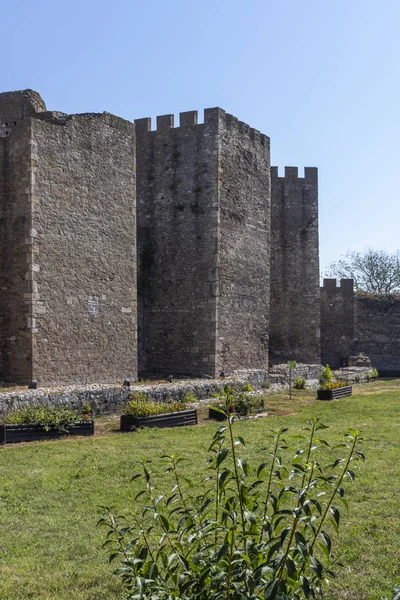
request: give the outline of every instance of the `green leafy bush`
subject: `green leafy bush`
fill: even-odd
[[[146,417],[159,414],[163,414],[186,410],[186,406],[180,402],[176,402],[166,403],[150,401],[144,393],[133,394],[127,405],[123,407],[122,411],[124,414],[136,417]]]
[[[296,389],[304,389],[305,387],[306,382],[306,378],[302,377],[299,377],[295,379],[293,386]]]
[[[127,598],[201,600],[298,600],[323,597],[324,589],[340,564],[331,533],[338,532],[341,519],[339,504],[347,505],[344,484],[346,480],[353,481],[355,476],[351,466],[352,460],[365,458],[358,448],[362,439],[359,431],[350,430],[343,444],[331,447],[327,441],[318,437],[325,426],[318,420],[311,420],[299,438],[303,441],[290,460],[288,454],[287,429],[282,428],[269,433],[269,445],[263,449],[264,455],[260,465],[250,465],[245,458],[246,444],[242,437],[234,435],[235,416],[231,416],[226,425],[219,427],[209,447],[208,476],[199,482],[202,492],[194,496],[192,483],[184,476],[184,460],[174,455],[162,456],[168,467],[154,469],[150,461],[142,461],[140,471],[131,478],[144,482],[134,501],[135,508],[130,522],[122,516],[116,516],[110,507],[102,507],[103,515],[98,524],[107,529],[107,540],[104,545],[108,552],[110,561],[118,561],[116,572],[123,582]],[[169,476],[171,480],[171,493],[158,492],[157,486]]]
[[[182,403],[187,404],[198,402],[198,400],[195,395],[191,391],[187,391],[181,401]]]
[[[270,389],[271,387],[271,383],[270,381],[266,381],[262,383],[261,386],[264,389]]]
[[[252,396],[244,391],[236,393],[230,385],[225,385],[221,394],[215,394],[213,395],[223,401],[219,404],[219,408],[229,415],[234,414],[244,417],[263,407],[264,403],[263,396]],[[217,406],[212,408],[218,408]]]
[[[84,420],[83,415],[78,411],[69,409],[62,407],[36,407],[28,406],[11,412],[3,421],[8,424],[29,424],[42,426],[47,431],[52,428],[56,428],[61,431],[65,431],[68,427],[73,425],[77,422]]]
[[[247,383],[243,385],[241,391],[244,392],[251,392],[253,391],[253,387],[251,386],[250,382],[247,382]]]
[[[328,364],[323,368],[320,378],[320,383],[324,385],[328,384],[332,382],[333,382],[334,378],[333,374]],[[328,389],[323,387],[322,387],[322,389]]]
[[[348,385],[348,383],[344,381],[332,381],[328,383],[326,383],[321,385],[320,388],[321,389],[325,390],[336,389],[344,387]]]
[[[366,377],[368,381],[377,379],[379,375],[379,374],[376,368],[374,367],[369,371],[367,372]]]

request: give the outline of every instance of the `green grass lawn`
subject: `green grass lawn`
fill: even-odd
[[[99,505],[113,505],[121,512],[129,511],[139,484],[129,482],[139,458],[153,459],[166,452],[176,451],[187,458],[187,475],[199,481],[210,439],[218,426],[203,419],[202,426],[170,430],[153,430],[123,434],[117,432],[117,416],[99,418],[97,435],[93,438],[79,438],[56,441],[5,446],[0,449],[0,599],[93,600],[124,598],[118,578],[114,576],[101,546],[104,539],[104,530],[96,528]],[[400,381],[381,381],[364,386],[356,386],[354,396],[331,402],[316,402],[314,392],[297,391],[291,402],[284,394],[269,396],[267,406],[268,417],[236,423],[236,430],[246,439],[249,458],[261,462],[258,450],[265,442],[265,431],[285,425],[295,434],[309,416],[320,417],[329,427],[324,437],[335,440],[350,427],[364,430],[366,462],[357,466],[357,480],[349,489],[350,513],[344,513],[339,542],[346,555],[345,566],[331,587],[331,598],[337,600],[370,600],[388,596],[395,583],[400,583]]]

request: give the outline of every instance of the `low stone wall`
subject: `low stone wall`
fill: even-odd
[[[303,377],[307,380],[307,388],[313,388],[318,386],[319,381],[323,367],[318,364],[307,364],[297,363],[295,368],[292,371],[292,383],[298,378]],[[270,370],[268,378],[272,384],[279,384],[284,386],[289,384],[290,369],[287,363],[276,365]]]
[[[209,398],[214,394],[220,393],[225,385],[230,385],[239,388],[249,382],[255,390],[262,388],[265,381],[270,381],[272,392],[288,386],[289,378],[289,368],[287,364],[276,365],[270,372],[259,370],[246,370],[234,371],[231,377],[222,379],[196,379],[179,381],[171,383],[161,383],[145,385],[134,385],[127,387],[112,385],[93,384],[84,386],[74,386],[18,390],[0,393],[0,415],[4,416],[13,410],[27,406],[63,406],[79,410],[89,403],[95,414],[100,414],[120,410],[128,400],[131,394],[141,392],[146,394],[149,399],[162,402],[182,400],[188,392],[198,400]],[[298,364],[292,373],[292,382],[298,377],[304,377],[306,381],[306,388],[315,389],[319,386],[320,375],[323,367],[319,365]],[[366,373],[371,369],[359,367],[342,368],[334,373],[335,379],[350,382],[367,381]]]
[[[143,385],[133,385],[129,387],[123,387],[114,385],[100,385],[72,386],[53,388],[41,388],[34,390],[19,390],[0,393],[0,415],[5,415],[13,410],[27,406],[64,406],[75,409],[80,409],[86,404],[90,404],[93,408],[94,412],[98,414],[110,412],[120,409],[128,400],[131,394],[140,392],[144,393],[152,400],[164,402],[182,400],[188,392],[199,400],[211,397],[214,393],[220,393],[225,385],[240,386],[250,382],[253,387],[259,387],[268,375],[265,371],[236,371],[231,378],[219,379],[203,379],[187,380],[170,383]]]

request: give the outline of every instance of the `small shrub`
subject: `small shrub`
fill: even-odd
[[[341,388],[347,386],[348,384],[347,382],[343,381],[336,381],[338,382],[331,381],[331,382],[323,384],[320,387],[320,389],[324,390],[328,390]]]
[[[360,377],[359,375],[355,375],[354,380],[357,384],[358,383],[360,382]]]
[[[247,382],[247,383],[243,385],[241,391],[244,392],[252,392],[253,390],[252,386],[251,386],[250,382]]]
[[[266,381],[262,383],[261,386],[264,389],[270,389],[271,387],[271,383],[270,381]]]
[[[296,389],[304,389],[305,387],[306,382],[306,378],[302,377],[299,377],[295,379],[293,386]]]
[[[369,371],[367,372],[366,377],[368,381],[374,380],[378,378],[379,374],[376,368],[374,367]]]
[[[82,414],[76,410],[72,410],[62,407],[35,407],[29,406],[13,411],[7,416],[3,418],[3,422],[9,424],[28,424],[41,426],[48,432],[51,428],[55,428],[61,431],[66,431],[67,428],[82,420]]]
[[[324,385],[331,383],[334,379],[333,374],[328,364],[323,368],[320,378],[320,383]],[[326,388],[322,387],[322,389],[328,389],[330,388]]]
[[[231,386],[225,385],[222,393],[214,394],[214,396],[224,401],[217,407],[213,406],[212,408],[221,408],[227,415],[235,414],[243,417],[247,416],[264,405],[264,401],[262,396],[249,396],[245,391],[237,392],[234,391]]]
[[[188,404],[198,402],[198,400],[193,393],[194,392],[188,391],[187,391],[181,401],[184,404]]]
[[[231,415],[225,426],[219,427],[211,442],[207,478],[200,473],[199,486],[201,491],[194,496],[193,485],[184,475],[184,459],[171,455],[161,457],[167,468],[153,467],[150,461],[142,461],[140,471],[131,478],[143,482],[143,488],[136,494],[131,523],[124,516],[116,516],[110,507],[102,507],[103,515],[98,524],[108,529],[105,545],[111,561],[119,562],[115,572],[121,579],[128,598],[199,600],[300,600],[311,598],[318,600],[324,596],[324,590],[340,564],[331,533],[338,533],[341,518],[339,507],[341,503],[347,508],[345,482],[355,480],[351,461],[365,458],[358,448],[362,439],[359,431],[350,430],[341,446],[343,455],[338,457],[338,446],[331,447],[319,434],[326,427],[317,419],[310,420],[292,460],[286,451],[288,447],[285,437],[288,430],[283,427],[267,434],[268,443],[260,465],[250,465],[245,458],[246,444],[242,437],[234,435],[235,416]],[[171,477],[171,492],[158,491],[158,484],[167,477]],[[326,462],[326,452],[331,453],[331,463]]]
[[[146,400],[133,398],[128,403],[122,410],[124,414],[136,417],[146,417],[159,414],[163,414],[186,410],[184,403],[168,403],[154,402],[147,399]]]

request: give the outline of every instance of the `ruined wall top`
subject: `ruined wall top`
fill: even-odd
[[[29,89],[26,90],[0,93],[0,125],[11,126],[24,119],[46,110],[46,106],[39,93]]]

